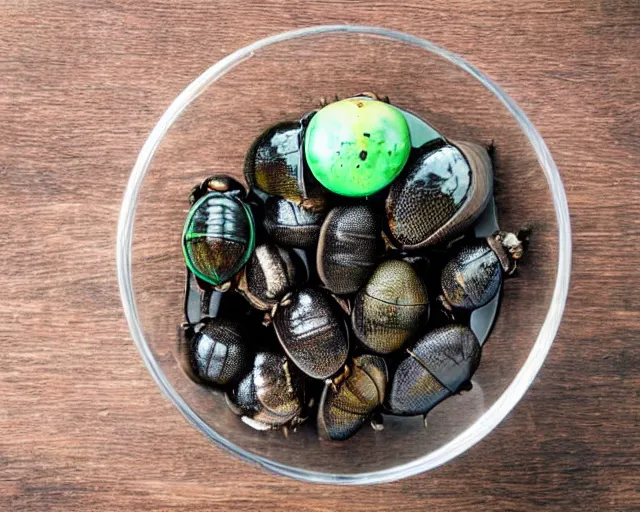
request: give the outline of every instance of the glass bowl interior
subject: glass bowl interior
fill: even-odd
[[[394,480],[436,467],[475,444],[498,424],[526,391],[546,356],[560,321],[568,286],[570,255],[570,236],[567,207],[560,179],[545,144],[517,106],[492,82],[457,57],[421,39],[374,27],[324,26],[282,34],[250,45],[221,60],[193,82],[172,104],[153,131],[140,154],[127,188],[120,219],[117,251],[119,280],[125,310],[134,339],[156,382],[189,420],[211,439],[242,456],[280,473],[311,481],[342,483],[369,483]],[[280,432],[257,432],[240,422],[227,408],[222,397],[192,383],[181,371],[175,357],[177,328],[182,319],[184,268],[180,241],[190,188],[209,175],[220,172],[242,178],[244,155],[257,134],[278,121],[297,118],[319,106],[320,98],[346,97],[369,90],[390,97],[391,102],[424,118],[449,138],[495,144],[495,196],[501,229],[514,230],[527,226],[532,232],[529,250],[514,279],[505,281],[500,313],[492,335],[484,347],[481,365],[473,378],[473,390],[447,399],[429,413],[428,429],[420,418],[385,417],[385,429],[377,433],[367,427],[345,443],[319,442],[312,422],[286,439]]]

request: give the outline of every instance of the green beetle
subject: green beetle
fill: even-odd
[[[242,268],[252,255],[255,245],[255,221],[250,207],[244,202],[245,196],[244,189],[233,179],[222,176],[215,176],[206,180],[196,191],[195,200],[187,216],[182,237],[182,247],[186,265],[199,279],[214,286],[220,286],[227,282]]]
[[[411,138],[408,124],[401,111],[385,102],[360,96],[331,103],[320,110],[311,119],[304,138],[304,148],[306,161],[313,175],[325,187],[336,194],[354,197],[368,196],[388,186],[401,171],[409,157],[411,146]]]

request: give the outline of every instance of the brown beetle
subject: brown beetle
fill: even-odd
[[[265,311],[270,310],[286,293],[303,284],[307,279],[305,265],[294,252],[271,244],[264,244],[256,247],[251,258],[241,273],[238,283],[238,290],[255,308]]]
[[[255,357],[252,371],[243,378],[234,389],[227,394],[227,403],[236,414],[243,417],[245,423],[259,430],[273,429],[294,422],[300,415],[302,408],[303,385],[301,380],[289,370],[289,362],[285,356],[266,352],[258,352]]]
[[[326,288],[337,294],[344,294],[355,293],[365,282],[375,267],[376,261],[382,249],[380,234],[380,221],[378,216],[369,205],[357,205],[355,206],[340,206],[331,210],[327,216],[322,226],[317,251],[316,261],[318,274]]]
[[[376,408],[383,402],[388,378],[387,367],[383,358],[372,355],[363,355],[354,359],[347,376],[343,381],[336,385],[330,382],[326,383],[319,405],[317,421],[317,427],[320,438],[330,440],[344,440],[355,434],[370,417]]]
[[[491,160],[487,151],[484,147],[468,142],[443,143],[439,141],[422,146],[406,166],[402,174],[391,186],[386,202],[386,210],[389,233],[395,246],[409,250],[430,246],[450,240],[472,224],[486,207],[492,195],[493,185],[493,174]]]
[[[356,296],[351,319],[354,332],[363,345],[376,353],[387,354],[398,349],[426,323],[429,313],[429,303],[426,287],[411,265],[405,261],[395,260],[388,260],[379,265],[365,286]]]
[[[329,295],[319,290],[308,288],[287,295],[275,309],[273,316],[273,324],[278,338],[285,351],[300,370],[312,378],[325,379],[339,371],[345,363],[349,348],[348,331],[339,306]]]
[[[402,415],[414,415],[425,414],[438,403],[452,394],[457,392],[463,384],[470,380],[480,362],[481,348],[476,337],[469,328],[459,325],[450,325],[433,330],[421,338],[411,349],[407,349],[408,356],[399,364],[393,378],[388,400],[389,409],[392,413]]]

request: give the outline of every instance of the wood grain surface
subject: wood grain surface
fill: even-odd
[[[640,4],[634,0],[563,0],[496,2],[479,0],[298,2],[290,0],[234,1],[1,0],[0,5],[0,356],[0,511],[216,510],[294,511],[640,510],[640,280],[639,267],[640,229]],[[362,23],[388,26],[427,38],[463,56],[496,80],[524,109],[547,142],[564,179],[572,216],[574,252],[571,292],[561,330],[542,371],[521,403],[489,437],[453,462],[430,473],[395,483],[365,488],[336,488],[298,483],[249,466],[216,447],[188,425],[156,387],[132,343],[122,311],[115,275],[115,230],[121,199],[129,172],[150,129],[176,94],[213,62],[253,40],[279,31],[320,23]]]

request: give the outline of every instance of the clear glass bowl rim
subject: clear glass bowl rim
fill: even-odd
[[[312,483],[361,485],[389,482],[412,476],[437,467],[465,452],[491,432],[515,406],[529,388],[547,356],[560,324],[568,292],[571,262],[571,231],[567,200],[558,170],[544,141],[522,110],[495,82],[460,57],[424,39],[401,32],[379,27],[355,25],[320,25],[280,33],[254,42],[230,54],[213,65],[186,87],[163,114],[143,145],[130,176],[124,196],[118,223],[116,251],[117,273],[122,303],[132,337],[147,367],[158,386],[189,422],[215,443],[246,460],[279,474]],[[515,119],[529,140],[543,170],[552,195],[558,227],[558,264],[556,281],[550,307],[530,354],[513,381],[495,403],[473,424],[456,438],[432,452],[408,463],[382,470],[356,474],[339,474],[310,471],[278,463],[251,453],[225,439],[200,418],[174,389],[157,363],[146,340],[137,314],[131,272],[131,252],[134,221],[139,191],[155,152],[167,131],[186,108],[213,83],[260,49],[294,39],[322,34],[353,33],[379,37],[402,42],[423,49],[443,58],[462,69],[479,81],[500,100]]]

